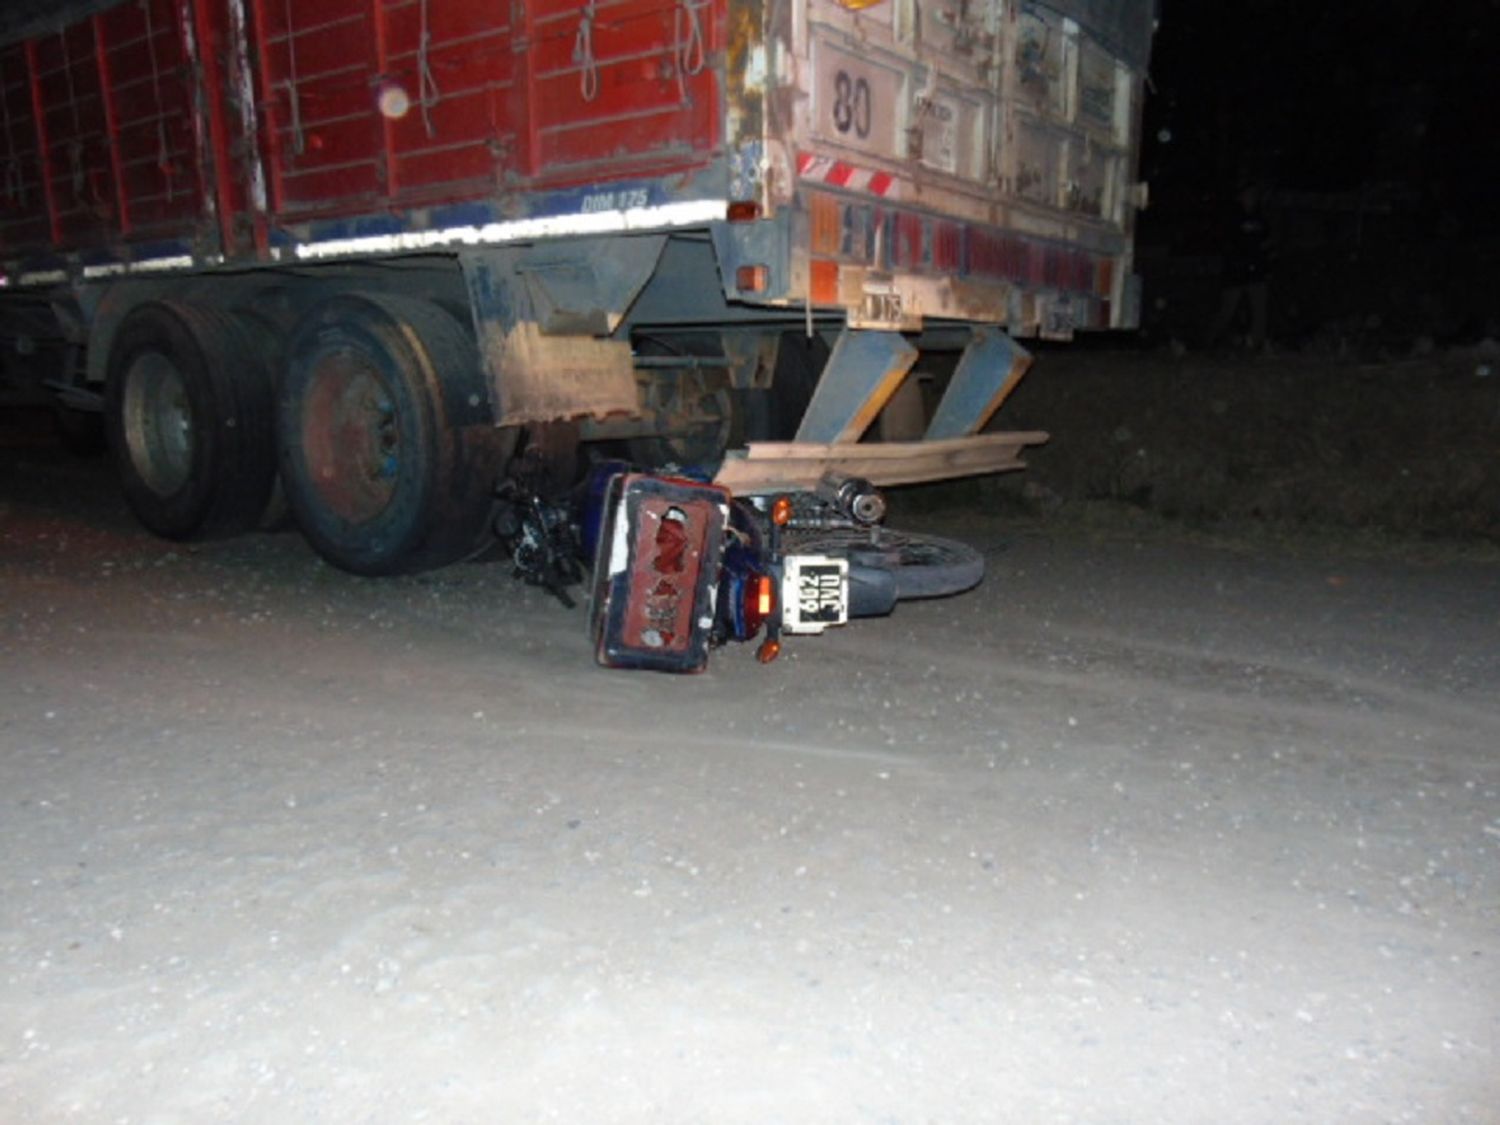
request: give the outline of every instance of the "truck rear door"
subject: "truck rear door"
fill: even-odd
[[[782,74],[795,85],[794,110],[780,120],[801,206],[808,213],[804,244],[809,258],[799,272],[816,304],[838,296],[844,304],[855,288],[869,289],[870,274],[891,274],[879,284],[903,291],[908,328],[914,315],[1014,320],[1011,290],[1051,295],[1052,309],[1067,308],[1080,327],[1118,324],[1135,196],[1133,181],[1141,87],[1150,32],[1150,0],[805,0],[793,7],[788,35],[790,66]],[[955,278],[990,288],[986,300],[956,291]],[[1026,316],[1044,330],[1047,300],[1031,300]]]

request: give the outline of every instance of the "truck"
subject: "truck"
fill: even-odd
[[[0,16],[0,340],[7,379],[38,373],[61,406],[101,418],[128,506],[151,532],[177,539],[244,533],[287,512],[324,560],[359,575],[401,574],[469,558],[500,534],[530,578],[556,586],[572,572],[559,536],[581,547],[589,496],[644,519],[687,519],[710,488],[715,532],[743,544],[745,520],[780,529],[761,569],[785,581],[785,558],[844,559],[867,547],[895,567],[931,564],[933,552],[882,543],[880,487],[1015,470],[1044,433],[998,430],[993,419],[1032,361],[1021,340],[1137,325],[1140,283],[1131,270],[1141,110],[1154,15],[1152,0],[40,0],[14,0]],[[786,546],[797,529],[844,537],[823,556]],[[704,588],[717,599],[724,554],[716,542]],[[578,483],[606,461],[617,484]],[[655,481],[690,493],[647,502]],[[839,577],[810,562],[811,585]],[[847,614],[848,587],[824,609]]]

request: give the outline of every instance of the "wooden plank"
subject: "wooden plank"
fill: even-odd
[[[782,490],[804,490],[814,488],[825,473],[831,470],[866,479],[878,486],[919,483],[1014,470],[1025,466],[1019,455],[1025,447],[1045,443],[1050,437],[1043,431],[1006,432],[935,441],[884,443],[751,443],[743,454],[730,453],[715,478],[715,483],[741,494]]]

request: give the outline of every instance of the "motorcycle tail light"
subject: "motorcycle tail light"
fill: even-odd
[[[774,586],[772,578],[766,575],[751,575],[744,585],[742,609],[745,637],[752,637],[758,633],[764,623],[774,612]]]

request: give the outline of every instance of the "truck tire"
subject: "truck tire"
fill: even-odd
[[[787,533],[786,550],[793,553],[827,555],[848,558],[852,564],[888,571],[895,579],[897,598],[903,600],[948,596],[970,589],[982,580],[985,567],[983,554],[968,545],[941,537],[903,532],[881,527],[874,540],[869,530],[792,531]]]
[[[652,391],[653,405],[669,414],[688,414],[697,422],[672,435],[628,438],[627,451],[633,463],[650,470],[671,466],[709,471],[716,469],[733,439],[735,425],[736,393],[729,388],[727,375],[720,369],[710,367],[701,372],[682,371],[666,380],[662,388]],[[635,340],[636,356],[717,358],[724,354],[716,333],[688,333],[676,335],[649,335]]]
[[[107,359],[105,417],[107,435],[128,504],[142,524],[157,534],[172,539],[213,538],[253,529],[271,493],[275,472],[272,439],[272,396],[270,376],[253,339],[236,316],[219,309],[163,300],[141,305],[128,314],[115,333]]]
[[[451,315],[427,301],[387,295],[339,295],[314,308],[294,330],[277,403],[277,439],[287,503],[304,535],[323,558],[343,570],[373,576],[413,572],[447,564],[474,552],[485,539],[496,480],[514,435],[478,418],[457,417],[452,387],[479,377],[479,357],[472,338]]]

